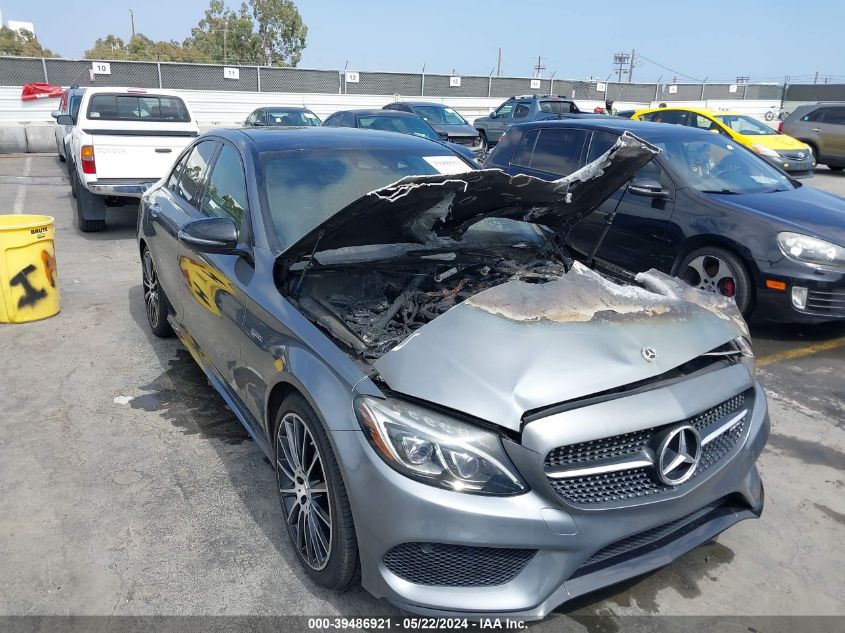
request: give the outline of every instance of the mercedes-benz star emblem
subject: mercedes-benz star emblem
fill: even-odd
[[[694,427],[688,425],[684,425],[671,430],[662,441],[658,450],[658,458],[656,466],[657,474],[661,481],[670,486],[676,486],[683,483],[693,476],[700,461],[702,449],[700,435]]]
[[[654,362],[657,357],[657,352],[654,348],[650,347],[644,347],[641,351],[643,358],[648,362]]]

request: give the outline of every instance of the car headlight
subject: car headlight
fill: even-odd
[[[813,237],[791,232],[782,232],[777,235],[777,242],[781,250],[787,257],[800,262],[819,265],[836,266],[845,266],[845,248],[829,242]]]
[[[779,158],[780,156],[778,152],[772,149],[757,143],[751,144],[751,149],[755,152],[763,156],[774,157]]]
[[[528,487],[519,476],[505,453],[501,440],[497,434],[445,415],[393,398],[383,399],[361,396],[355,399],[355,411],[364,432],[374,449],[387,464],[402,474],[425,483],[454,491],[490,495],[509,495],[524,492]]]
[[[740,354],[740,361],[748,370],[752,377],[756,373],[755,358],[751,342],[749,339],[744,336],[740,336],[733,340],[734,345]]]

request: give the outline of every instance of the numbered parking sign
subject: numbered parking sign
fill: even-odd
[[[346,83],[360,83],[360,77],[359,72],[353,71],[345,71],[345,79]]]
[[[461,77],[457,76],[451,76],[449,82],[450,87],[460,87],[461,85]]]
[[[670,85],[668,89],[668,92],[671,94],[676,94],[678,90],[678,89],[677,85]]]
[[[606,92],[606,83],[601,82],[597,82],[596,87],[596,91],[599,92]]]
[[[224,73],[224,79],[239,80],[239,69],[231,67],[224,67],[223,71]]]
[[[530,88],[533,89],[540,89],[541,87],[541,80],[539,79],[532,79],[530,82]]]
[[[96,75],[99,74],[103,75],[107,75],[111,74],[110,63],[106,62],[93,62],[91,70],[92,74]]]

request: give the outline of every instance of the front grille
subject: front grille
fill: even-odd
[[[656,479],[653,467],[641,467],[598,474],[561,478],[548,478],[551,486],[562,500],[572,504],[585,505],[626,501],[672,491],[689,483],[725,459],[741,441],[747,427],[747,416],[703,447],[700,462],[692,478],[679,486],[670,486]],[[742,393],[689,419],[672,424],[556,448],[547,454],[544,465],[547,470],[554,470],[560,467],[592,466],[607,458],[622,458],[635,455],[656,444],[657,438],[667,429],[686,424],[693,426],[703,438],[713,427],[717,427],[727,417],[741,410],[746,403],[746,394]]]
[[[510,581],[524,568],[536,553],[536,549],[517,549],[467,546],[433,543],[406,543],[392,547],[384,557],[384,564],[393,574],[411,583],[432,586],[473,587],[501,585]]]
[[[733,513],[731,506],[721,501],[679,519],[627,537],[613,543],[599,550],[592,555],[576,569],[571,578],[575,578],[642,555],[684,535],[713,520]]]
[[[832,316],[845,316],[845,292],[836,292],[817,290],[809,290],[806,309],[811,312],[828,314]]]
[[[810,158],[810,153],[806,150],[778,150],[778,153],[784,158],[789,160],[796,161],[806,160]]]
[[[469,147],[474,147],[480,145],[480,137],[476,136],[453,136],[448,139],[450,142]]]

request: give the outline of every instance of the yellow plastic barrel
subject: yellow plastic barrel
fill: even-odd
[[[0,322],[19,323],[43,319],[57,314],[60,309],[59,289],[54,246],[55,229],[53,217],[42,215],[0,214]]]

